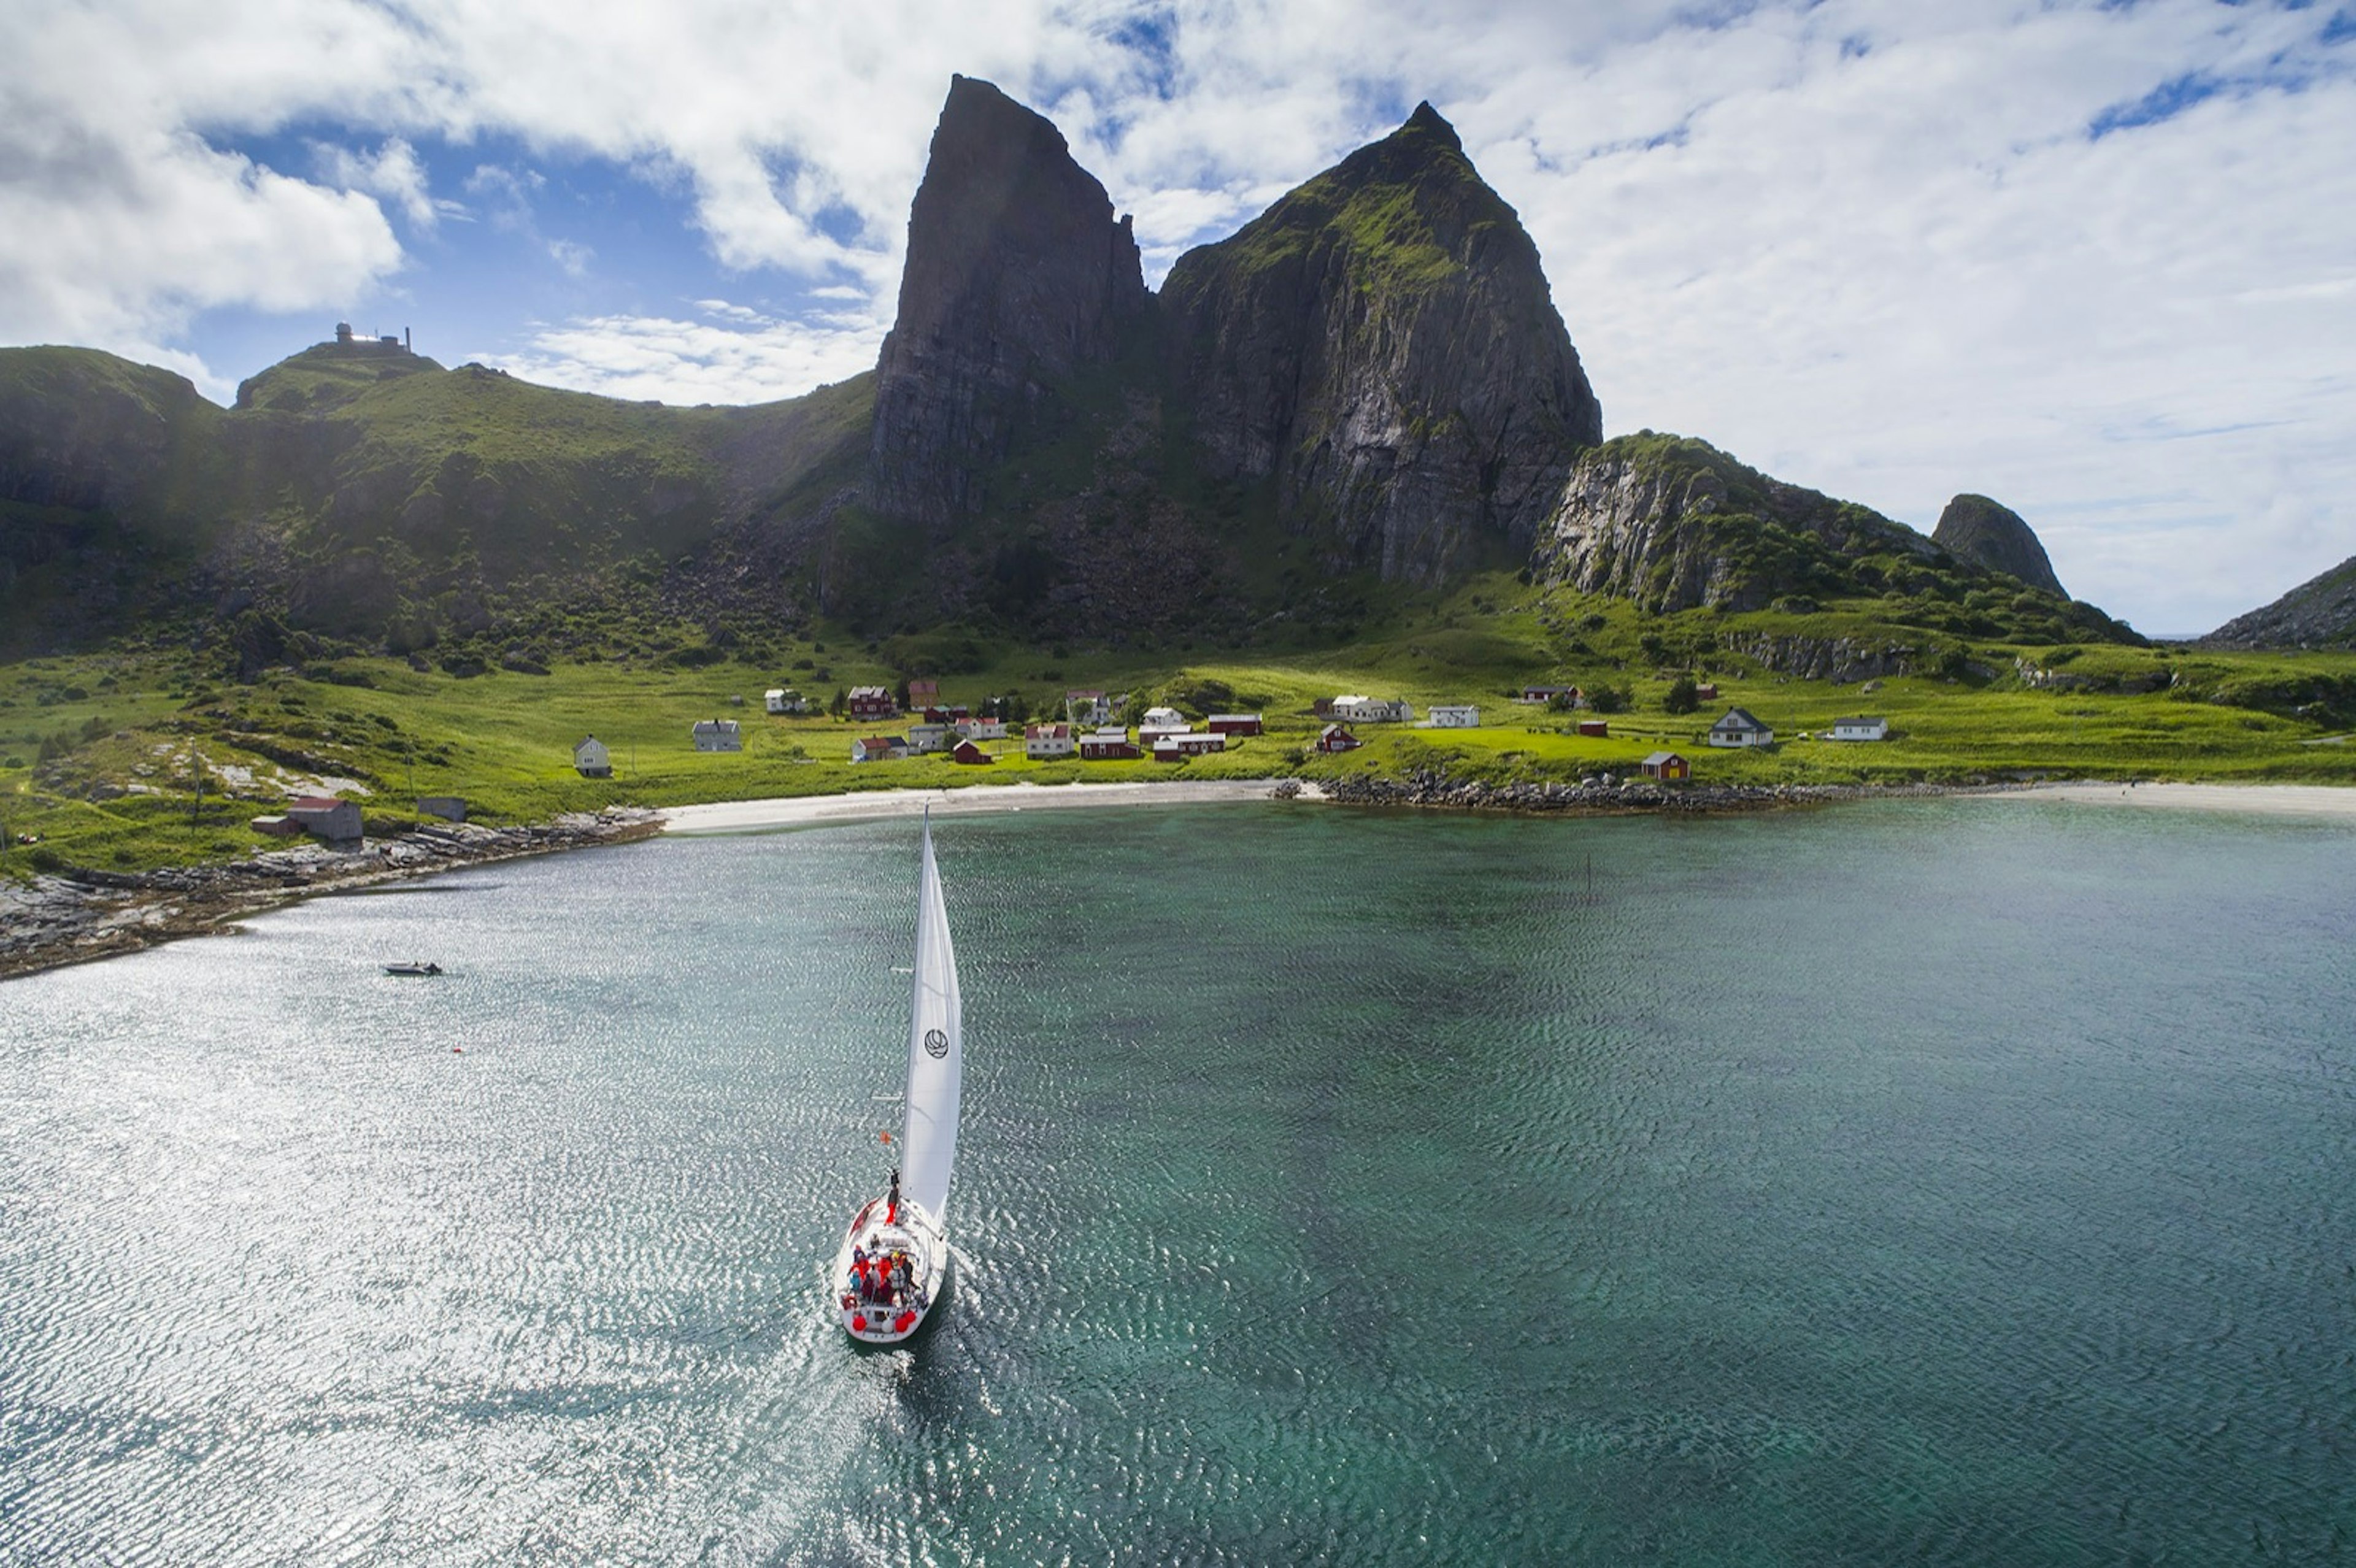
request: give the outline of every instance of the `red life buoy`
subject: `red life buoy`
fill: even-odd
[[[915,1314],[911,1312],[903,1312],[894,1324],[895,1331],[905,1333],[915,1319]]]
[[[854,1315],[852,1321],[852,1327],[855,1331],[864,1332],[867,1327],[867,1323],[863,1315]]]

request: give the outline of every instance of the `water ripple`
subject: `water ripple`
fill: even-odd
[[[1482,821],[1247,807],[958,822],[940,837],[972,1029],[952,1297],[917,1349],[855,1354],[818,1308],[838,1223],[883,1178],[905,1020],[913,825],[657,844],[447,878],[434,898],[334,898],[264,918],[251,933],[9,984],[0,1061],[0,1563],[145,1563],[1590,1561],[2041,1563],[2317,1556],[2345,1548],[2356,1396],[2356,1054],[2349,1041],[2356,851],[2345,833],[2268,825],[2114,822],[1936,804],[1723,824]],[[451,971],[429,986],[387,979],[376,965],[417,952]]]

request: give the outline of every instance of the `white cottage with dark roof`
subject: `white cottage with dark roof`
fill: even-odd
[[[1709,729],[1707,743],[1714,747],[1763,747],[1773,743],[1774,732],[1751,713],[1740,707],[1731,709]]]

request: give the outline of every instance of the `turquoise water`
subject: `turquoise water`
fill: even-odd
[[[967,1119],[950,1216],[965,1261],[939,1328],[914,1352],[855,1355],[828,1321],[820,1274],[843,1219],[881,1181],[903,1048],[917,827],[910,821],[573,854],[283,911],[251,931],[0,986],[0,1563],[2184,1563],[2317,1561],[2356,1545],[2356,834],[2342,828],[1981,802],[1932,802],[1708,821],[1491,819],[1256,805],[944,819],[937,834],[968,997]],[[423,983],[376,972],[413,954],[453,971]]]

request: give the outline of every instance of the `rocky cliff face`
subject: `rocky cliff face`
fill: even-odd
[[[2031,586],[2063,599],[2067,597],[2033,528],[2017,514],[1986,496],[1964,493],[1954,497],[1943,511],[1932,537],[1934,542],[1959,557],[2008,574]]]
[[[1601,439],[1600,408],[1555,308],[1534,247],[1514,211],[1478,177],[1450,125],[1426,103],[1399,129],[1292,192],[1232,238],[1182,256],[1161,293],[1172,383],[1187,413],[1199,459],[1216,477],[1276,481],[1280,508],[1293,530],[1331,539],[1335,565],[1376,569],[1385,578],[1437,582],[1468,544],[1483,539],[1526,549],[1547,515],[1576,451]]]
[[[1859,568],[1867,572],[1866,591],[1879,591],[1912,562],[1926,562],[1937,553],[1932,540],[1869,509],[1772,479],[1700,441],[1647,433],[1617,439],[1581,456],[1563,485],[1533,553],[1533,571],[1582,592],[1612,594],[1663,613],[1705,606],[1746,610],[1765,607],[1781,596],[1859,592]]]
[[[945,528],[980,509],[981,477],[1005,453],[1025,419],[1048,414],[1056,379],[1115,358],[1150,305],[1128,217],[1116,219],[1103,186],[1076,165],[1056,127],[985,82],[955,76],[913,208],[897,318],[880,356],[873,441],[872,502],[884,514]]]
[[[2200,640],[2205,645],[2231,647],[2356,647],[2356,556],[2295,589],[2273,603],[2232,620]]]

